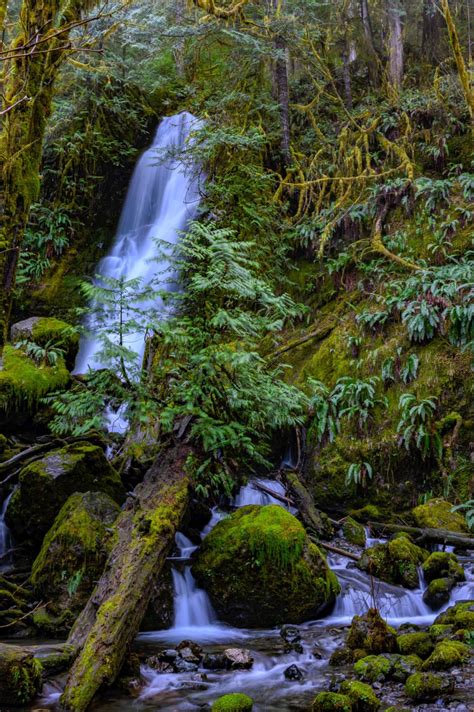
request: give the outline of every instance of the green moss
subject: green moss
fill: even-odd
[[[430,582],[434,579],[449,577],[459,581],[464,581],[465,577],[464,570],[453,553],[441,552],[433,552],[422,565],[424,576],[427,582]]]
[[[19,647],[12,645],[0,644],[0,705],[5,706],[20,706],[32,702],[42,687],[42,665],[32,654]]]
[[[380,702],[370,686],[364,683],[356,681],[349,681],[345,680],[340,687],[341,692],[349,697],[353,704],[353,710],[360,712],[377,712],[381,706],[381,702]]]
[[[356,675],[361,679],[371,683],[383,681],[389,677],[392,669],[392,664],[389,658],[382,655],[370,655],[361,659],[355,663],[353,668]]]
[[[251,712],[253,705],[252,699],[247,695],[240,693],[231,693],[221,697],[213,703],[211,708],[212,712]]]
[[[412,513],[417,526],[422,527],[446,529],[454,532],[465,533],[467,529],[464,517],[458,512],[451,512],[453,504],[441,499],[433,499],[426,503],[415,508]]]
[[[354,649],[364,650],[370,653],[377,654],[385,652],[392,652],[396,647],[396,632],[382,618],[377,609],[370,609],[362,616],[354,616],[348,634],[346,643],[349,648]]]
[[[408,678],[405,685],[405,693],[409,698],[415,702],[421,702],[426,700],[437,699],[444,693],[450,692],[454,689],[454,685],[452,681],[448,679],[444,679],[436,675],[429,673],[415,673]]]
[[[287,622],[298,623],[315,615],[332,601],[339,590],[337,579],[330,571],[324,557],[316,546],[309,540],[301,523],[282,507],[270,505],[265,507],[253,506],[243,507],[217,525],[204,541],[193,568],[193,572],[200,584],[207,589],[220,616],[228,622],[249,626],[274,625]]]
[[[453,631],[453,626],[445,624],[433,624],[429,629],[429,633],[434,642],[437,642],[451,635]]]
[[[355,510],[351,510],[350,515],[356,519],[365,523],[369,521],[380,521],[383,515],[378,507],[372,504],[368,504],[363,507]]]
[[[366,550],[362,555],[358,563],[358,567],[376,577],[393,584],[400,584],[410,588],[417,588],[419,584],[418,566],[428,557],[428,553],[411,542],[409,538],[404,535],[383,544],[378,544]]]
[[[70,379],[69,373],[61,357],[55,367],[39,366],[23,352],[7,343],[3,349],[0,374],[0,414],[10,417],[16,415],[26,415],[34,411],[38,405],[41,398],[51,391],[66,387]]]
[[[468,646],[463,643],[458,641],[443,640],[436,644],[435,648],[431,654],[423,664],[423,670],[443,670],[463,664],[469,659],[470,652]]]
[[[365,531],[364,527],[359,524],[353,519],[349,517],[344,521],[342,529],[344,536],[350,543],[360,546],[364,547],[366,540]]]
[[[404,634],[397,637],[397,643],[399,650],[402,655],[416,655],[423,659],[427,658],[430,655],[434,648],[433,642],[429,634],[425,632],[417,632]]]
[[[437,625],[452,625],[455,631],[463,629],[470,631],[474,631],[474,601],[466,601],[455,604],[437,617],[434,622]]]
[[[328,692],[320,692],[315,698],[312,705],[312,712],[352,712],[353,707],[351,699],[346,695],[338,693]]]

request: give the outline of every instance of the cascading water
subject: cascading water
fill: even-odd
[[[174,558],[172,572],[174,591],[174,616],[173,629],[179,629],[210,626],[217,619],[207,594],[203,589],[199,589],[192,574],[189,559],[197,548],[183,533],[177,532],[175,539],[179,552],[179,556]],[[182,568],[178,568],[181,562]]]
[[[196,215],[200,200],[195,166],[184,160],[186,144],[191,132],[199,128],[201,122],[188,112],[183,113],[163,119],[158,128],[152,145],[140,158],[134,172],[123,208],[115,241],[109,254],[101,260],[97,268],[98,280],[100,285],[100,276],[127,281],[140,278],[140,290],[149,285],[160,275],[166,275],[170,268],[170,252],[179,239],[179,235]],[[102,344],[97,332],[98,327],[97,306],[95,315],[93,305],[86,326],[88,335],[82,338],[75,366],[75,373],[85,373],[89,369],[95,370],[102,366],[100,355]],[[137,354],[137,364],[141,365],[145,347],[145,328],[141,331],[125,335],[123,345]],[[101,326],[111,328],[118,319],[118,307],[111,306],[105,317],[101,316]],[[157,296],[152,303],[140,303],[140,308],[155,307],[157,311],[164,312],[163,301]],[[164,280],[159,288],[172,290],[172,286]]]
[[[5,517],[9,502],[13,493],[13,492],[5,498],[0,513],[0,570],[2,570],[10,565],[10,557],[9,552],[11,548],[11,538],[10,531],[5,521]]]

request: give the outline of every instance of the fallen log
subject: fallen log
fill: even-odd
[[[332,553],[336,553],[336,554],[344,556],[351,559],[355,561],[359,561],[360,557],[352,552],[346,550],[327,543],[326,542],[316,541],[317,545]]]
[[[113,683],[120,670],[145,613],[155,585],[171,548],[189,499],[190,476],[184,467],[192,447],[180,443],[161,453],[146,474],[143,482],[135,488],[135,498],[127,500],[126,508],[119,517],[117,524],[118,539],[108,558],[104,572],[81,615],[77,619],[67,642],[77,650],[78,654],[69,674],[61,701],[63,708],[72,712],[85,712],[100,686]]]
[[[295,471],[285,470],[283,476],[286,481],[288,487],[292,493],[294,501],[306,529],[314,532],[320,537],[325,535],[327,527],[325,527],[321,515],[315,506],[311,495],[300,479]]]
[[[380,533],[389,532],[387,533],[405,532],[414,536],[417,544],[425,543],[437,543],[452,546],[463,549],[474,549],[474,538],[468,534],[462,534],[443,529],[427,528],[422,528],[410,526],[380,523],[381,522],[368,522],[368,526],[372,529]]]

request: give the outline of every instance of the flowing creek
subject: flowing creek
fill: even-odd
[[[255,663],[250,670],[224,671],[202,670],[177,673],[160,673],[145,665],[141,666],[141,675],[144,683],[137,698],[133,699],[122,694],[110,692],[94,705],[93,709],[102,712],[117,710],[132,710],[142,712],[159,709],[168,712],[196,710],[226,693],[243,692],[254,698],[256,712],[288,711],[309,709],[316,692],[327,687],[336,669],[328,666],[330,654],[343,643],[345,632],[353,617],[366,611],[374,597],[383,616],[396,627],[404,623],[429,625],[440,612],[456,601],[474,597],[474,567],[472,561],[458,557],[465,568],[467,580],[452,591],[450,602],[435,613],[423,602],[423,588],[412,591],[377,580],[372,588],[370,577],[356,568],[354,562],[343,556],[330,554],[327,561],[338,577],[342,589],[332,612],[324,618],[297,626],[302,639],[303,652],[286,653],[279,628],[250,630],[231,627],[218,621],[206,592],[198,588],[191,572],[191,558],[198,547],[180,532],[176,536],[176,554],[172,556],[174,595],[174,621],[171,629],[138,634],[136,649],[146,657],[175,646],[183,640],[190,640],[201,645],[207,653],[214,654],[230,647],[245,648],[251,651]],[[258,489],[251,482],[240,490],[233,503],[234,507],[256,504],[284,504]],[[54,709],[60,693],[56,684],[50,684],[42,701],[43,708]],[[203,539],[226,513],[215,509],[209,523],[202,532]],[[297,665],[303,675],[303,679],[293,681],[286,679],[284,672],[291,665]],[[257,480],[263,485],[283,495],[285,489],[275,481]],[[367,537],[367,547],[384,540]]]

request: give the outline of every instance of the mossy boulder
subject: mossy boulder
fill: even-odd
[[[301,523],[292,515],[281,507],[274,505],[263,506],[251,505],[239,509],[229,517],[218,523],[202,544],[193,568],[193,573],[199,584],[207,590],[214,606],[221,619],[236,625],[251,627],[271,626],[283,623],[297,623],[318,616],[332,605],[340,588],[335,574],[330,570],[322,553],[309,539]]]
[[[40,662],[36,660],[31,652],[18,646],[0,643],[0,705],[6,709],[12,706],[20,706],[30,704],[42,689],[42,667]]]
[[[6,514],[6,521],[14,536],[37,550],[41,547],[43,538],[53,523],[61,508],[71,494],[76,492],[99,491],[106,493],[116,502],[122,502],[125,496],[125,491],[118,474],[107,460],[101,447],[84,442],[69,444],[61,449],[51,451],[44,457],[23,468],[19,476],[19,486],[11,498]]]
[[[455,631],[460,630],[474,631],[474,601],[462,601],[449,608],[444,612],[437,616],[434,622],[435,625],[452,625]]]
[[[452,678],[424,672],[416,672],[407,679],[405,686],[405,694],[414,702],[421,702],[436,699],[447,694],[451,694],[454,690],[454,681]]]
[[[355,673],[360,679],[370,683],[381,682],[389,678],[392,670],[392,662],[388,657],[381,655],[370,655],[359,660],[355,663],[353,668]]]
[[[386,543],[376,545],[364,551],[357,565],[361,569],[378,578],[392,584],[399,584],[412,589],[417,588],[419,584],[418,566],[427,559],[428,553],[413,543],[407,535],[397,537]]]
[[[437,610],[450,600],[450,591],[455,587],[455,580],[452,578],[439,578],[431,581],[423,594],[423,601],[434,610]]]
[[[0,422],[11,427],[12,422],[17,423],[27,420],[37,409],[40,399],[52,391],[58,390],[66,387],[70,379],[70,375],[64,360],[60,357],[55,365],[38,364],[20,349],[15,348],[12,344],[5,344],[0,360]]]
[[[358,521],[366,523],[370,521],[380,521],[383,517],[383,516],[379,508],[375,505],[371,504],[367,504],[363,508],[353,509],[349,512],[350,516]]]
[[[422,566],[424,576],[427,582],[431,582],[435,579],[443,578],[447,577],[459,582],[465,580],[465,575],[463,567],[459,563],[457,558],[453,553],[443,552],[433,552],[426,560]]]
[[[344,536],[346,540],[355,545],[364,547],[366,542],[366,536],[364,527],[353,519],[352,517],[347,517],[343,524],[342,529]]]
[[[112,532],[110,528],[120,511],[119,507],[109,496],[102,492],[85,492],[71,495],[61,509],[52,527],[46,535],[40,552],[33,564],[31,582],[38,597],[51,602],[48,609],[56,615],[68,610],[77,615],[85,605],[102,571],[112,543]]]
[[[31,341],[43,347],[49,343],[63,350],[66,364],[69,369],[72,369],[77,353],[79,345],[79,335],[77,330],[65,321],[52,317],[43,317],[35,316],[13,324],[11,328],[11,340],[13,344],[23,340]]]
[[[320,692],[315,698],[312,705],[312,712],[352,712],[353,708],[351,698],[344,694],[332,692]]]
[[[392,664],[392,669],[390,675],[390,679],[399,682],[404,682],[412,674],[420,670],[423,663],[422,659],[418,656],[413,654],[411,655],[399,655],[395,654],[393,655],[387,656],[390,660]]]
[[[353,681],[346,680],[341,684],[340,691],[342,694],[347,695],[352,702],[352,708],[353,712],[377,712],[381,705],[381,703],[370,686],[362,682],[351,680]]]
[[[452,625],[442,624],[433,624],[428,630],[430,636],[435,643],[440,641],[451,636],[454,631],[454,627]]]
[[[417,655],[419,658],[424,659],[428,657],[432,652],[434,648],[434,644],[428,632],[416,632],[414,633],[409,633],[398,636],[397,641],[398,649],[402,655]]]
[[[354,616],[347,637],[346,643],[349,648],[364,650],[368,653],[377,655],[384,652],[391,652],[396,650],[396,632],[382,618],[376,609],[369,609],[363,616]]]
[[[437,644],[431,655],[427,658],[423,664],[422,670],[445,670],[455,666],[461,665],[467,662],[470,656],[470,651],[468,646],[460,641],[450,640],[443,640]]]
[[[248,696],[241,693],[230,693],[219,698],[213,703],[211,708],[212,712],[250,712],[253,708],[253,700]]]
[[[452,512],[452,504],[442,499],[433,499],[428,502],[413,509],[412,514],[416,525],[420,527],[445,529],[453,532],[464,533],[467,529],[464,517],[458,512]]]

